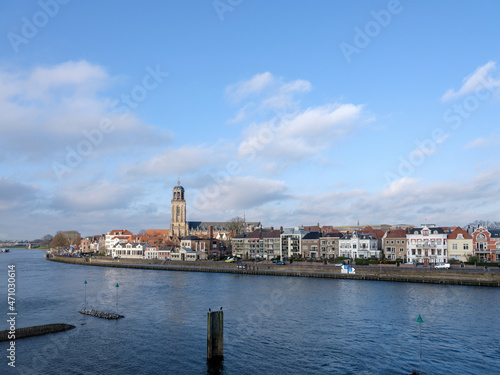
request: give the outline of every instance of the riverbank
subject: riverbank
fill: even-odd
[[[43,335],[65,331],[70,330],[75,328],[75,326],[66,324],[50,324],[46,325],[42,325],[23,328],[15,328],[15,340],[24,338]],[[9,330],[0,331],[0,342],[6,341],[10,341],[13,339],[9,339]]]
[[[294,264],[290,265],[276,265],[269,263],[258,263],[254,265],[250,265],[245,269],[238,269],[234,263],[228,263],[207,261],[191,262],[165,262],[146,260],[139,261],[135,260],[93,259],[87,261],[83,258],[52,257],[47,259],[51,261],[90,266],[157,270],[193,272],[206,272],[256,275],[326,278],[382,281],[439,284],[477,286],[500,287],[500,272],[463,270],[445,270],[423,269],[400,267],[356,267],[356,274],[342,274],[339,268],[331,266],[315,266]]]

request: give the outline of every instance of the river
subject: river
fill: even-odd
[[[420,368],[419,325],[417,318],[421,314],[422,371],[427,374],[498,374],[500,361],[500,288],[344,280],[145,270],[81,266],[46,261],[39,250],[12,249],[9,253],[0,253],[0,277],[2,322],[0,330],[7,329],[8,310],[7,295],[8,265],[15,265],[17,327],[56,323],[74,324],[76,328],[68,332],[16,340],[16,368],[7,366],[8,343],[1,343],[0,374],[194,374],[408,374]],[[224,310],[224,360],[220,368],[206,367],[207,311]],[[105,320],[78,314],[83,307],[122,314],[125,318],[118,320]]]

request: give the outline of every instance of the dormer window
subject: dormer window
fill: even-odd
[[[458,234],[457,237],[457,239],[464,239],[463,234]]]

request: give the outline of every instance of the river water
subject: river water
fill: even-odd
[[[408,374],[420,368],[418,315],[421,314],[422,371],[427,374],[498,374],[500,370],[500,290],[494,288],[363,281],[124,269],[72,265],[46,261],[39,250],[12,249],[10,253],[0,253],[1,330],[7,329],[7,266],[16,265],[16,295],[17,327],[56,323],[74,324],[76,328],[68,332],[16,340],[16,368],[7,366],[8,343],[1,343],[0,374],[341,374]],[[206,365],[207,310],[224,310],[224,361],[217,370]],[[121,314],[126,317],[116,321],[99,319],[77,313],[84,307]]]

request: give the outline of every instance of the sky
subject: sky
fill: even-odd
[[[170,195],[179,178],[186,191],[188,220],[225,221],[238,216],[270,226],[330,225],[407,224],[465,225],[475,220],[499,220],[500,166],[500,34],[498,1],[407,1],[192,0],[110,1],[45,0],[21,1],[1,1],[0,7],[0,239],[34,239],[63,230],[77,230],[83,235],[103,234],[113,229],[141,230],[170,228]]]

